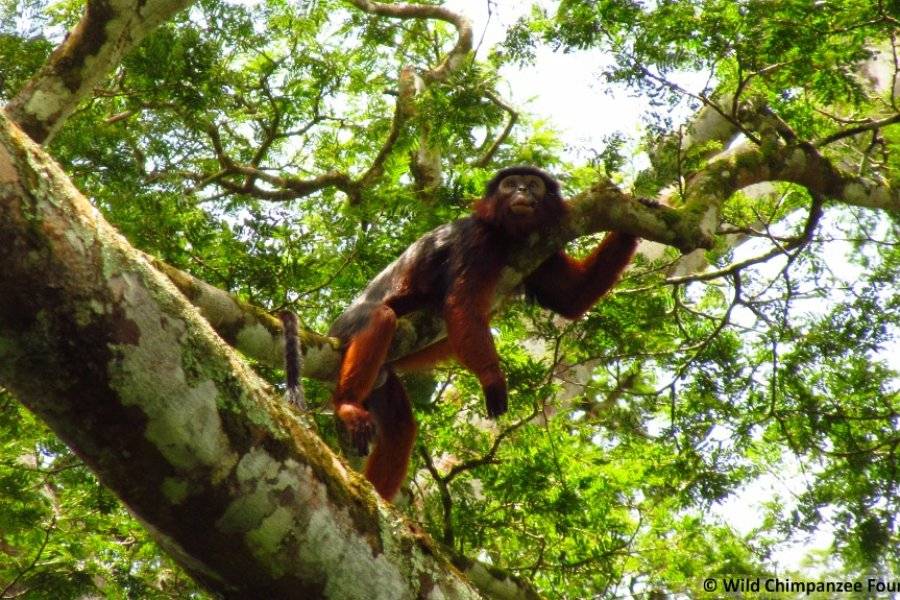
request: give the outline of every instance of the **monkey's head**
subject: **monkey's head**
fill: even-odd
[[[474,212],[477,218],[500,228],[509,234],[515,236],[526,235],[541,227],[558,221],[565,214],[565,205],[562,200],[558,182],[545,172],[534,167],[521,166],[502,169],[487,183],[484,197],[476,203]]]

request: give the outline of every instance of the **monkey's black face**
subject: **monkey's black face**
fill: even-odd
[[[542,227],[557,222],[565,216],[566,208],[561,198],[558,184],[551,176],[537,168],[523,166],[501,169],[488,183],[485,189],[485,196],[475,204],[474,211],[476,218],[501,230],[506,234],[514,237],[531,234]]]
[[[536,175],[526,174],[522,175],[510,175],[502,179],[499,184],[498,189],[501,196],[506,199],[506,204],[510,213],[515,216],[524,218],[533,217],[538,209],[538,205],[546,193],[546,185],[542,178]]]

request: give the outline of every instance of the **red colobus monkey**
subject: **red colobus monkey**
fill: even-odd
[[[444,358],[453,357],[480,379],[488,414],[493,419],[507,411],[507,386],[489,328],[491,304],[501,271],[508,263],[508,250],[513,241],[561,220],[567,211],[557,182],[545,172],[531,167],[514,167],[500,170],[487,185],[484,197],[475,204],[473,214],[434,229],[409,246],[401,256],[378,274],[331,327],[330,334],[342,340],[345,348],[333,401],[336,414],[345,427],[356,450],[364,455],[373,436],[375,444],[365,466],[365,475],[384,499],[393,499],[404,480],[417,430],[409,399],[393,367],[405,370],[430,366]],[[583,260],[572,259],[561,250],[546,260],[524,281],[525,293],[543,306],[573,320],[584,313],[613,286],[632,257],[638,241],[635,236],[613,231]],[[385,367],[385,362],[399,318],[420,308],[439,312],[446,321],[447,338]],[[384,369],[384,384],[374,387]]]

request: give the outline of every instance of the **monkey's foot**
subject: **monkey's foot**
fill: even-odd
[[[508,409],[506,381],[500,381],[483,387],[487,409],[487,413],[490,418],[496,418],[505,413]]]
[[[360,457],[368,455],[368,446],[374,436],[375,430],[373,421],[369,412],[358,405],[348,403],[337,406],[336,412],[338,417],[344,425],[351,445]]]

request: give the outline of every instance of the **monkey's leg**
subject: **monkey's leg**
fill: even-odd
[[[448,339],[443,339],[395,361],[391,363],[391,367],[405,373],[426,370],[438,363],[453,357],[453,351]]]
[[[416,434],[416,426],[410,402],[401,381],[394,372],[389,372],[385,384],[373,391],[367,402],[367,407],[374,418],[376,429],[375,445],[366,463],[364,474],[383,498],[389,501],[397,494],[405,479]]]
[[[372,311],[368,325],[351,338],[342,360],[337,386],[333,395],[333,401],[336,414],[346,427],[352,443],[360,455],[365,455],[373,433],[372,415],[363,407],[363,402],[369,395],[377,379],[380,370],[384,363],[395,332],[397,318],[395,312],[387,305],[382,305]]]

